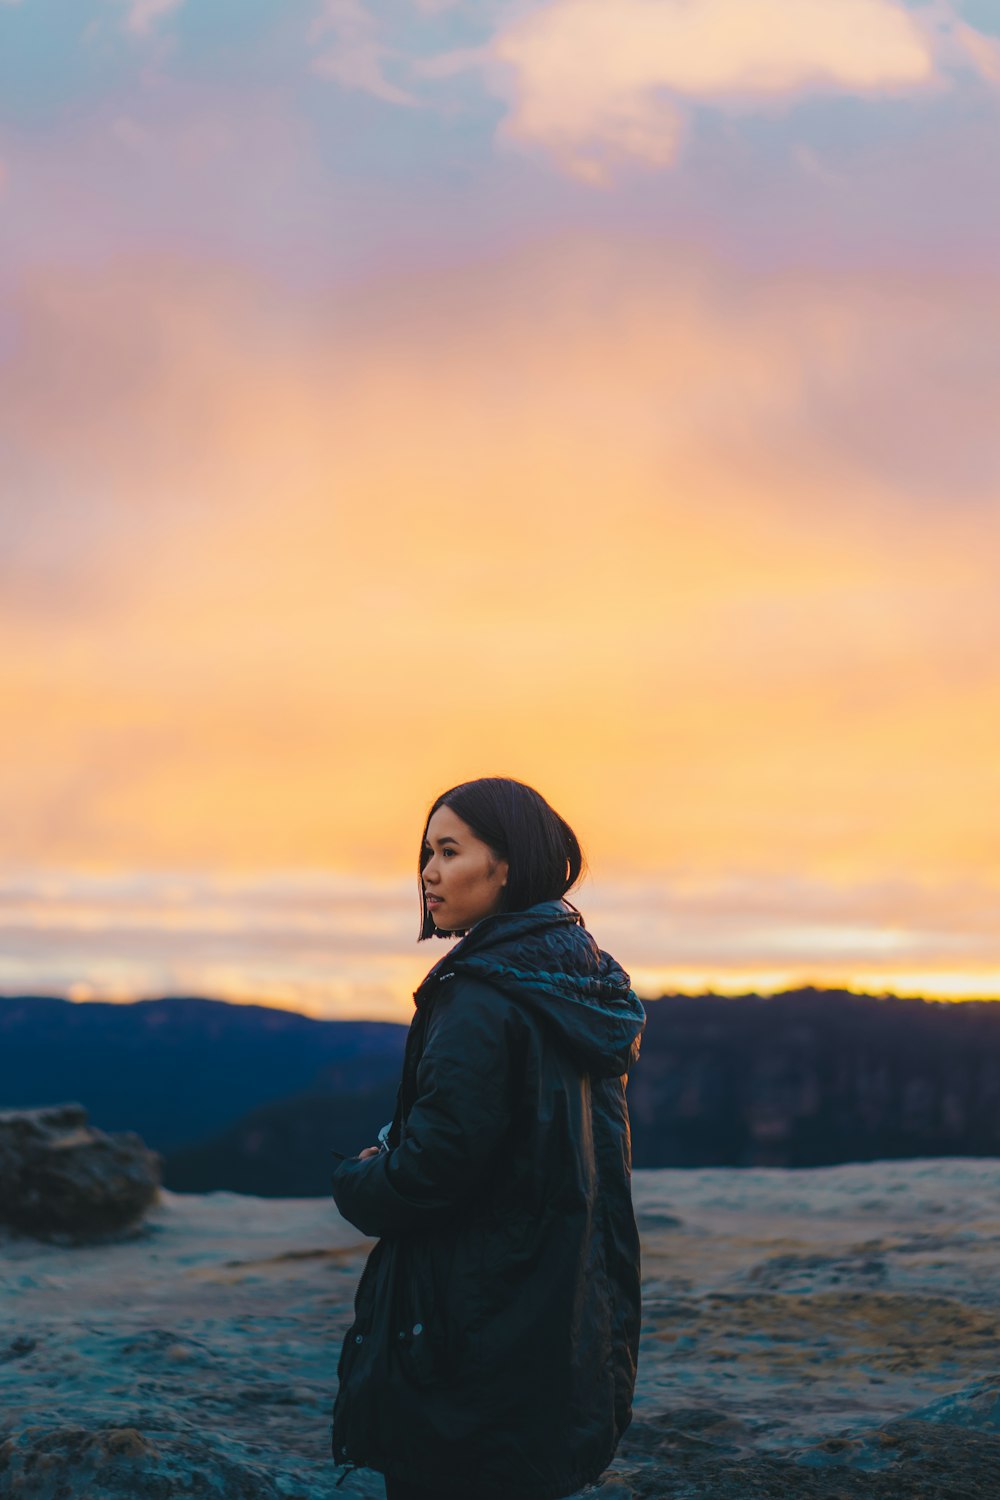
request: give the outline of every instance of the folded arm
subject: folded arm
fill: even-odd
[[[340,1213],[365,1234],[379,1237],[442,1227],[483,1184],[510,1125],[511,1028],[513,1024],[510,1002],[490,986],[461,977],[435,994],[423,1052],[416,1073],[416,1097],[402,1127],[399,1146],[373,1157],[344,1159],[332,1174],[332,1192]]]

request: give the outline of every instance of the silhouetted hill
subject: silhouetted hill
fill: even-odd
[[[669,995],[646,1003],[648,1021],[640,1058],[628,1086],[635,1166],[806,1166],[897,1157],[1000,1155],[1000,1005],[991,1001],[951,1004],[805,989],[772,996]],[[167,1158],[164,1180],[178,1190],[223,1186],[275,1196],[324,1191],[330,1168],[329,1146],[351,1151],[374,1141],[374,1129],[391,1115],[396,1091],[391,1087],[362,1099],[285,1098],[257,1111],[203,1148]]]
[[[914,1156],[1000,1156],[1000,1003],[987,1000],[954,1004],[808,988],[770,996],[667,995],[646,1002],[648,1024],[628,1092],[635,1166],[807,1166]],[[374,1142],[376,1130],[392,1115],[407,1028],[386,1023],[317,1021],[284,1011],[194,999],[168,999],[125,1005],[0,999],[0,1107],[79,1099],[102,1129],[133,1129],[165,1156],[164,1183],[178,1192],[222,1188],[275,1196],[326,1193],[332,1147],[348,1153]]]
[[[331,1148],[350,1155],[377,1142],[377,1130],[393,1117],[397,1080],[364,1090],[327,1095],[305,1094],[259,1107],[215,1137],[168,1154],[163,1165],[163,1184],[177,1192],[202,1192],[220,1188],[267,1197],[307,1197],[327,1194],[333,1163]]]
[[[990,1000],[950,1003],[807,988],[770,996],[668,995],[647,1003],[649,1022],[628,1092],[635,1164],[641,1167],[723,1165],[809,1166],[900,1157],[1000,1155],[1000,1004]]]
[[[0,1107],[27,1107],[75,1099],[87,1107],[92,1123],[105,1130],[136,1130],[153,1149],[164,1153],[215,1134],[262,1103],[301,1093],[335,1094],[392,1082],[393,1099],[407,1029],[403,1025],[370,1021],[325,1021],[265,1006],[235,1004],[194,997],[175,997],[122,1004],[99,1002],[75,1003],[53,997],[0,997]]]

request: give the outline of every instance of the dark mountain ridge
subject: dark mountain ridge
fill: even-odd
[[[0,1108],[26,1107],[74,1099],[86,1106],[93,1124],[107,1131],[136,1130],[152,1148],[164,1153],[212,1135],[260,1104],[308,1091],[331,1095],[394,1081],[399,1075],[406,1027],[377,1021],[325,1021],[269,1006],[236,1004],[197,997],[169,997],[128,1003],[74,1002],[52,997],[0,997]]]
[[[901,1157],[1000,1155],[1000,1003],[994,1000],[930,1001],[807,987],[770,996],[666,995],[648,1005],[649,1021],[628,1095],[636,1166],[808,1166]]]
[[[809,987],[768,996],[668,995],[645,1002],[649,1021],[628,1089],[635,1166],[810,1166],[895,1157],[1000,1155],[1000,1004],[994,1000],[950,1003]],[[406,1032],[404,1024],[319,1020],[268,1007],[180,997],[121,1004],[0,996],[0,1108],[75,1100],[86,1105],[93,1123],[106,1130],[133,1129],[165,1157],[165,1185],[184,1192],[220,1188],[278,1196],[326,1193],[330,1149],[359,1150],[392,1113]]]

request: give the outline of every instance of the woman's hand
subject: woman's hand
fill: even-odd
[[[358,1159],[364,1159],[380,1153],[380,1148],[378,1145],[363,1149],[358,1155]]]

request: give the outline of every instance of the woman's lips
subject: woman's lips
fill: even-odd
[[[429,906],[434,906],[442,904],[442,898],[428,894],[426,899]]]

